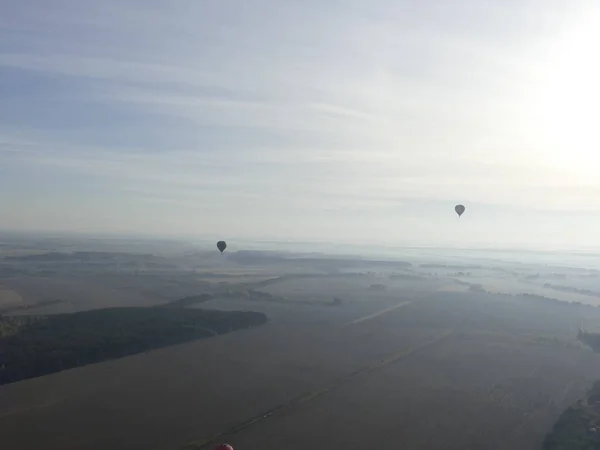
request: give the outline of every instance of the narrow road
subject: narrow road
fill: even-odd
[[[406,301],[382,310],[354,320],[345,324],[348,325],[354,325],[366,321],[370,320],[388,313],[393,311],[397,309],[408,305],[412,303],[411,301]]]

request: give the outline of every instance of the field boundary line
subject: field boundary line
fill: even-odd
[[[322,396],[330,392],[347,384],[360,376],[367,375],[375,371],[400,361],[407,357],[440,343],[450,337],[454,332],[454,330],[449,330],[422,344],[417,346],[399,351],[390,355],[379,362],[370,366],[358,369],[343,377],[323,387],[312,392],[303,394],[282,405],[276,407],[266,412],[248,420],[233,426],[226,430],[204,439],[197,441],[192,441],[180,448],[183,450],[201,450],[207,448],[208,446],[235,434],[273,416],[284,412]]]
[[[413,303],[412,301],[405,301],[379,311],[359,318],[348,322],[344,325],[353,325],[376,318],[380,316],[388,313],[405,306],[409,305]]]

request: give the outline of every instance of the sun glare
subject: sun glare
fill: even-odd
[[[594,174],[598,180],[596,171],[600,166],[600,125],[599,121],[600,103],[600,8],[586,14],[565,31],[549,49],[548,59],[543,66],[542,83],[538,86],[535,106],[539,132],[542,136],[544,152],[550,161],[567,169],[573,169],[580,174]]]

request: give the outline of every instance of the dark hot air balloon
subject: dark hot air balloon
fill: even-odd
[[[466,209],[464,205],[460,204],[455,206],[455,211],[458,215],[459,217],[464,213]]]
[[[222,254],[225,249],[226,249],[227,245],[225,241],[218,241],[217,243],[217,247],[218,249],[221,253]]]
[[[232,446],[228,444],[221,444],[214,448],[216,449],[213,450],[234,450]]]

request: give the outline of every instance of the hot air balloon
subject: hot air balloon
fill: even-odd
[[[218,241],[217,243],[217,247],[218,249],[221,253],[222,254],[225,249],[226,249],[227,245],[225,241]]]
[[[213,450],[234,450],[232,446],[228,444],[221,444],[214,448],[216,449]]]
[[[464,205],[460,204],[455,206],[455,211],[458,215],[459,217],[464,213],[466,209]]]

